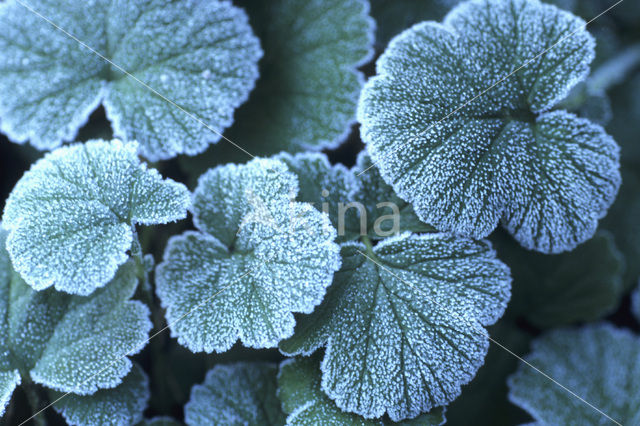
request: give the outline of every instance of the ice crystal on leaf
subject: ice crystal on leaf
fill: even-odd
[[[60,392],[50,391],[50,399],[55,402],[53,406],[64,418],[70,426],[88,426],[112,424],[124,426],[138,424],[143,418],[143,412],[147,406],[147,402],[150,397],[149,388],[149,381],[145,373],[138,365],[134,365],[131,371],[116,388],[99,390],[92,395],[84,396],[71,394],[64,396]]]
[[[640,339],[629,331],[617,328],[605,323],[588,325],[580,329],[557,329],[534,341],[531,353],[524,359],[570,389],[582,398],[621,424],[628,425],[640,425],[640,406],[637,399],[640,394],[640,382],[635,378],[640,377]],[[512,402],[524,409],[535,419],[535,425],[600,425],[611,424],[610,420],[527,365],[520,364],[518,371],[508,379],[509,397]]]
[[[136,154],[138,144],[116,141],[95,141],[63,147],[49,154],[34,164],[15,186],[7,201],[3,216],[3,226],[10,231],[7,246],[14,267],[28,284],[38,291],[53,285],[59,290],[75,294],[86,295],[110,281],[119,267],[128,259],[126,251],[131,247],[135,224],[147,225],[165,223],[184,218],[189,204],[189,193],[184,185],[162,178],[158,172],[141,164]]]
[[[220,139],[200,123],[122,71],[120,67],[220,133],[232,123],[234,110],[246,99],[258,76],[257,63],[262,54],[258,40],[253,34],[244,12],[225,1],[185,0],[107,0],[77,1],[11,0],[0,5],[0,24],[4,34],[0,41],[0,128],[15,142],[23,143],[28,140],[38,149],[52,149],[67,141],[71,141],[94,109],[103,102],[117,138],[140,141],[140,152],[151,160],[166,159],[182,153],[193,155],[204,151],[209,144]],[[47,19],[113,62],[114,66],[42,18]]]
[[[204,383],[200,385],[196,385],[192,388],[190,400],[185,406],[185,423],[190,426],[197,426],[206,424],[231,425],[246,425],[250,426],[271,425],[275,426],[284,425],[285,421],[285,416],[280,407],[280,402],[276,396],[276,382],[277,366],[265,363],[252,363],[245,362],[229,365],[218,365],[207,373]]]
[[[397,424],[408,426],[430,426],[444,424],[444,408],[438,408],[429,413],[423,414],[414,419],[397,423],[388,419],[368,420],[357,415],[340,410],[332,400],[322,392],[320,381],[321,374],[319,361],[317,356],[288,360],[282,363],[278,377],[278,396],[282,402],[283,409],[288,415],[286,424],[292,426],[327,424],[354,426],[380,426]]]
[[[261,66],[261,77],[247,104],[238,110],[236,126],[232,127],[229,137],[243,146],[251,146],[250,151],[257,155],[268,155],[283,151],[319,150],[339,145],[347,136],[354,121],[359,93],[364,83],[362,73],[356,69],[371,59],[374,23],[368,14],[370,4],[365,0],[242,0],[238,4],[245,7],[262,42],[265,53]]]
[[[378,75],[368,82],[361,97],[358,114],[367,148],[383,177],[403,199],[411,202],[420,218],[439,229],[479,238],[488,235],[500,221],[525,248],[552,253],[571,249],[594,234],[598,222],[613,201],[620,183],[618,147],[600,126],[561,110],[552,110],[589,71],[589,65],[594,55],[594,42],[581,19],[537,0],[473,0],[461,4],[448,14],[443,23],[427,22],[416,25],[395,38],[377,63]]]
[[[0,247],[0,311],[3,321],[0,336],[0,371],[3,382],[2,402],[7,402],[11,393],[8,387],[19,384],[18,371],[32,380],[54,391],[70,392],[76,395],[95,395],[101,389],[114,390],[109,395],[116,399],[114,388],[123,381],[132,368],[132,362],[124,355],[132,355],[144,348],[151,325],[148,308],[140,302],[130,300],[137,285],[134,262],[125,263],[110,284],[87,297],[70,295],[50,289],[37,292],[27,285],[11,267],[8,254]],[[7,232],[0,228],[0,243],[3,248]],[[83,415],[90,416],[93,408],[86,406]],[[74,410],[70,405],[56,405],[60,409]],[[98,393],[96,398],[111,399]]]
[[[193,196],[194,223],[200,232],[188,232],[172,238],[165,252],[163,263],[157,269],[157,294],[167,311],[166,315],[173,334],[179,342],[193,351],[226,351],[239,339],[248,347],[274,347],[281,340],[292,335],[295,322],[292,312],[310,313],[321,301],[335,271],[340,267],[339,248],[334,242],[336,234],[328,218],[309,204],[293,201],[299,189],[296,177],[282,161],[257,159],[245,165],[228,165],[215,168],[202,175]]]
[[[498,260],[488,243],[439,234],[411,235],[406,233],[397,237],[387,238],[371,248],[356,241],[342,244],[342,269],[336,274],[323,302],[310,316],[299,316],[294,336],[279,345],[285,354],[308,354],[323,346],[327,348],[322,364],[322,390],[343,410],[356,413],[368,418],[377,418],[386,413],[395,421],[413,417],[450,402],[460,394],[460,386],[470,381],[482,363],[488,347],[488,335],[483,326],[492,324],[502,315],[510,295],[510,278],[508,268]]]

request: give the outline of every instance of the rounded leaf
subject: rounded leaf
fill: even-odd
[[[3,215],[3,226],[10,231],[6,246],[14,267],[29,285],[38,291],[54,285],[56,289],[70,293],[87,295],[113,278],[119,266],[127,260],[127,251],[131,246],[135,224],[151,225],[170,222],[184,218],[189,204],[189,194],[185,186],[170,180],[164,180],[156,170],[150,169],[137,158],[137,143],[125,144],[117,140],[110,142],[96,140],[60,148],[35,163],[16,185],[8,198]]]
[[[439,229],[478,238],[488,236],[501,219],[505,226],[524,247],[554,254],[571,249],[593,235],[599,220],[613,201],[620,183],[618,147],[600,126],[563,111],[550,111],[587,72],[594,55],[594,42],[579,18],[537,0],[471,0],[458,6],[445,19],[444,24],[427,22],[416,25],[394,39],[377,63],[378,75],[367,83],[361,97],[358,114],[367,148],[383,177],[402,198],[410,202],[421,219]]]
[[[345,243],[342,248],[343,264],[321,305],[309,316],[299,317],[294,336],[279,345],[285,354],[309,354],[322,346],[327,347],[322,364],[322,389],[342,410],[356,413],[368,418],[379,418],[386,413],[395,421],[415,417],[419,414],[447,404],[460,394],[460,387],[470,381],[482,364],[489,345],[488,335],[483,326],[493,324],[503,313],[510,296],[510,278],[508,268],[498,260],[488,243],[441,234],[403,235],[381,241],[370,250],[360,243]]]
[[[640,394],[640,383],[635,378],[640,377],[640,339],[628,330],[618,329],[606,323],[588,325],[579,329],[558,329],[544,335],[533,342],[531,352],[525,360],[571,390],[620,424],[631,425],[640,424],[640,406],[637,399]],[[520,364],[517,372],[509,378],[508,383],[510,390],[509,397],[512,402],[525,410],[540,424],[589,425],[610,424],[611,420],[525,364]]]
[[[358,97],[364,82],[363,74],[357,69],[372,57],[373,29],[375,24],[368,14],[370,4],[365,0],[271,0],[267,2],[256,0],[242,0],[238,4],[245,7],[262,42],[265,54],[261,64],[261,77],[247,104],[238,110],[236,125],[231,128],[229,137],[242,146],[247,146],[254,155],[269,155],[284,150],[292,152],[337,147],[348,135],[354,122]]]
[[[321,301],[334,273],[340,266],[339,247],[333,242],[337,235],[326,216],[308,204],[292,201],[298,192],[297,179],[281,161],[256,159],[243,166],[229,165],[212,169],[201,177],[193,197],[194,224],[202,232],[189,232],[171,239],[165,253],[163,263],[157,267],[157,294],[167,311],[166,315],[173,334],[179,342],[193,351],[226,351],[239,339],[248,347],[274,347],[281,340],[292,335],[294,324],[293,312],[311,312]]]
[[[285,417],[280,407],[280,402],[276,396],[276,382],[277,366],[265,363],[249,363],[245,362],[228,365],[218,365],[207,373],[204,383],[193,387],[189,401],[185,406],[185,423],[189,426],[197,426],[206,424],[259,426],[266,425],[280,426],[284,425]]]

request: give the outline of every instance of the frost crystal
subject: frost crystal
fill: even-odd
[[[119,385],[131,369],[132,363],[126,356],[139,352],[145,346],[151,326],[148,308],[140,302],[130,300],[137,286],[134,262],[127,262],[121,267],[110,285],[98,290],[88,297],[73,296],[50,289],[37,292],[27,285],[11,267],[7,253],[3,248],[7,232],[0,228],[0,309],[3,322],[0,327],[0,376],[3,386],[2,401],[7,402],[10,396],[9,385],[19,383],[18,369],[34,381],[52,390],[79,395],[93,395],[101,389],[111,389]],[[85,414],[90,415],[91,408],[87,407]]]
[[[461,385],[468,383],[482,364],[489,342],[484,326],[492,324],[502,315],[510,295],[510,278],[508,268],[497,259],[488,243],[439,234],[427,234],[420,236],[404,234],[383,240],[371,248],[359,243],[345,243],[342,247],[343,268],[336,274],[323,302],[311,315],[299,318],[294,336],[279,345],[285,354],[309,354],[324,345],[327,349],[322,364],[322,389],[342,410],[356,413],[368,418],[378,418],[387,412],[392,420],[399,421],[447,404],[459,395]]]
[[[564,111],[550,111],[587,74],[594,55],[594,42],[579,18],[537,0],[471,0],[456,7],[441,24],[430,22],[418,24],[395,38],[377,63],[378,76],[368,82],[361,97],[358,114],[367,148],[383,177],[401,197],[411,203],[422,220],[440,229],[478,238],[488,235],[500,220],[524,247],[554,254],[571,249],[594,234],[598,221],[613,201],[620,183],[618,147],[601,127]]]
[[[225,1],[185,0],[107,0],[77,1],[11,0],[0,5],[0,26],[5,34],[0,39],[0,128],[15,142],[23,143],[28,140],[38,149],[52,149],[73,138],[92,112],[102,101],[117,137],[140,141],[140,152],[150,160],[167,159],[181,153],[193,155],[204,151],[209,144],[220,139],[185,112],[197,117],[219,133],[232,123],[234,109],[245,101],[258,76],[257,63],[262,54],[257,38],[253,35],[244,12]],[[22,2],[117,65],[113,66],[25,7]],[[184,112],[120,70],[118,66],[180,107]]]
[[[204,383],[200,385],[196,385],[192,388],[190,400],[185,406],[185,423],[189,426],[196,426],[208,424],[225,425],[284,425],[285,417],[280,408],[280,402],[276,396],[276,382],[277,366],[264,363],[238,363],[229,365],[218,365],[207,373]]]
[[[70,293],[86,295],[110,281],[118,268],[128,258],[126,251],[131,247],[135,223],[147,225],[165,223],[184,218],[189,204],[189,193],[184,185],[162,178],[157,171],[141,164],[136,154],[137,143],[126,144],[116,140],[111,142],[95,141],[63,147],[49,154],[34,164],[15,186],[7,201],[3,217],[3,226],[11,232],[6,243],[14,267],[28,284],[38,291],[54,285],[56,289]]]
[[[116,388],[100,390],[89,396],[82,396],[70,394],[61,398],[64,394],[54,391],[50,391],[50,399],[55,402],[53,406],[64,418],[69,425],[76,426],[112,425],[125,426],[137,424],[143,419],[143,412],[147,406],[147,402],[150,397],[149,388],[149,381],[145,373],[137,364]]]
[[[358,96],[364,83],[363,74],[356,69],[371,59],[374,22],[368,15],[369,5],[367,0],[271,0],[267,2],[256,0],[241,0],[238,4],[246,8],[252,23],[263,44],[265,56],[261,64],[261,78],[247,105],[237,111],[237,124],[230,131],[230,138],[244,146],[250,146],[253,154],[268,155],[284,150],[288,151],[317,150],[338,146],[347,136],[354,121]]]
[[[282,363],[278,377],[278,396],[282,402],[283,409],[288,415],[286,424],[292,426],[312,425],[325,424],[351,426],[382,426],[398,424],[387,419],[383,420],[367,420],[354,414],[341,411],[331,399],[321,391],[320,373],[318,356],[308,358],[290,359]],[[427,414],[423,414],[412,420],[400,423],[406,426],[430,426],[444,424],[444,408],[438,408]]]
[[[292,335],[295,322],[292,312],[310,313],[321,301],[335,271],[340,267],[339,248],[334,242],[336,234],[327,217],[308,204],[292,201],[298,192],[297,179],[281,161],[256,159],[244,166],[228,165],[212,169],[201,177],[193,196],[194,223],[201,232],[189,232],[171,239],[164,255],[164,262],[157,267],[157,294],[167,311],[166,315],[173,334],[179,342],[193,351],[226,351],[239,339],[248,347],[274,347],[281,340]]]
[[[640,406],[637,399],[640,394],[640,383],[637,379],[640,375],[640,339],[629,331],[616,328],[604,322],[579,329],[561,329],[555,330],[534,341],[531,352],[525,359],[615,420],[618,424],[633,425],[640,424]],[[510,390],[509,399],[529,413],[536,421],[535,425],[600,425],[611,424],[610,420],[527,365],[520,364],[517,372],[509,378],[508,383]]]

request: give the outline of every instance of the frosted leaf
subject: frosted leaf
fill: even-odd
[[[69,425],[85,426],[102,425],[128,426],[136,424],[143,419],[143,413],[150,397],[149,386],[149,381],[145,373],[138,365],[134,365],[131,371],[116,388],[100,390],[89,396],[81,396],[72,394],[66,395],[54,391],[50,391],[50,398],[54,403],[53,408],[61,414]]]
[[[246,100],[259,74],[257,63],[262,55],[259,41],[254,35],[243,10],[235,7],[228,1],[184,0],[180,1],[158,0],[113,0],[110,5],[109,32],[109,45],[115,46],[110,53],[113,61],[215,130],[215,134],[191,117],[134,80],[112,69],[113,78],[104,101],[107,114],[112,122],[115,135],[124,139],[141,141],[140,152],[152,161],[171,158],[179,154],[195,155],[205,151],[209,144],[220,139],[219,134],[233,122],[234,110]]]
[[[359,243],[346,243],[342,247],[343,268],[336,274],[323,302],[311,315],[298,318],[295,335],[279,345],[285,354],[309,354],[322,346],[327,347],[322,366],[322,389],[342,410],[356,413],[368,418],[376,418],[386,413],[395,421],[413,417],[450,402],[460,394],[460,386],[469,382],[483,362],[489,342],[484,326],[492,324],[502,315],[510,296],[510,278],[508,268],[498,260],[488,243],[439,234],[412,235],[405,234],[379,242],[371,250]],[[362,253],[376,260],[377,264],[365,257]]]
[[[17,369],[13,369],[8,371],[0,371],[0,417],[4,414],[6,408],[16,387],[21,384],[21,378],[19,373]]]
[[[640,394],[640,382],[634,378],[640,377],[640,339],[629,331],[617,328],[605,323],[588,325],[579,329],[558,329],[544,335],[533,342],[531,352],[525,359],[621,424],[628,425],[640,424],[640,406],[637,402]],[[536,421],[535,425],[609,425],[611,421],[548,379],[524,364],[520,364],[516,373],[509,377],[508,383],[510,390],[509,397],[512,402],[527,411]]]
[[[74,138],[93,110],[103,101],[116,136],[128,140],[139,140],[141,153],[151,160],[170,158],[180,153],[197,154],[219,138],[174,105],[166,101],[16,1],[8,1],[0,6],[0,25],[5,33],[0,40],[0,128],[15,142],[23,143],[28,140],[38,149],[52,149]],[[234,109],[244,102],[258,77],[257,63],[262,53],[257,39],[253,34],[243,11],[224,1],[183,0],[173,2],[166,0],[96,0],[88,2],[28,0],[27,5],[182,108],[220,132],[231,124]]]
[[[174,337],[192,351],[220,352],[228,349],[239,339],[248,347],[275,347],[279,341],[293,334],[294,320],[292,312],[310,313],[321,301],[334,273],[340,266],[339,247],[334,242],[336,234],[327,217],[308,204],[292,201],[298,192],[297,179],[281,161],[256,159],[245,165],[227,165],[212,169],[201,177],[193,196],[194,223],[201,232],[187,232],[170,240],[162,262],[156,270],[157,292],[166,313]]]
[[[230,138],[257,155],[269,155],[283,150],[290,151],[317,150],[338,146],[347,137],[354,122],[358,97],[364,82],[363,75],[356,69],[371,59],[374,22],[368,15],[369,7],[367,0],[274,0],[267,2],[256,0],[241,0],[238,4],[246,8],[256,32],[261,39],[265,54],[261,64],[261,77],[247,104],[238,110],[236,121],[229,134]]]
[[[340,164],[332,165],[324,153],[301,153],[293,155],[282,153],[273,158],[284,162],[290,171],[297,176],[300,188],[297,199],[302,202],[310,203],[318,210],[328,213],[329,217],[334,228],[341,229],[341,220],[345,232],[338,235],[338,241],[343,241],[356,237],[359,230],[354,229],[358,223],[355,211],[348,211],[354,215],[340,214],[341,210],[354,199],[355,192],[359,189],[359,185],[352,171]]]
[[[500,219],[518,241],[527,248],[549,253],[570,250],[593,235],[599,220],[613,201],[620,183],[618,147],[600,126],[563,111],[549,111],[588,73],[595,43],[579,18],[536,0],[473,0],[461,4],[448,15],[443,24],[428,22],[416,25],[394,39],[377,64],[378,75],[368,82],[361,97],[358,114],[367,148],[383,177],[402,198],[410,202],[421,219],[439,229],[479,238],[489,235]],[[558,41],[558,45],[509,77],[504,77]]]
[[[367,234],[373,239],[381,239],[392,235],[394,223],[392,216],[396,213],[395,209],[397,208],[398,218],[398,232],[410,231],[419,233],[433,231],[432,227],[420,221],[411,205],[397,196],[392,187],[383,180],[378,170],[374,167],[368,154],[363,150],[358,156],[356,164],[352,170],[358,182],[358,189],[353,196],[354,201],[362,204],[366,210],[366,216]]]
[[[37,292],[25,283],[16,272],[10,269],[10,280],[0,280],[0,306],[4,313],[1,329],[5,348],[0,363],[3,369],[15,362],[30,375],[33,381],[54,390],[82,395],[94,394],[98,389],[112,388],[118,385],[131,369],[131,361],[126,357],[140,351],[146,343],[148,334],[152,327],[148,309],[142,302],[129,300],[133,295],[137,286],[134,261],[130,261],[121,266],[111,283],[88,296],[73,296],[50,289]],[[0,230],[0,243],[7,231]],[[6,271],[7,265],[0,261],[2,269]],[[0,259],[7,256],[0,253]]]
[[[135,224],[151,225],[170,222],[184,218],[189,204],[189,194],[185,186],[170,180],[163,180],[158,172],[141,163],[136,155],[137,143],[124,144],[117,140],[110,142],[96,140],[60,148],[35,163],[16,185],[8,198],[3,215],[3,226],[11,232],[6,244],[14,266],[28,284],[38,291],[54,285],[56,289],[74,294],[87,295],[113,278],[117,268],[127,260],[127,251],[131,246]]]
[[[549,255],[538,253],[532,253],[523,249],[506,236],[494,238],[499,258],[510,267],[513,278],[513,296],[510,303],[510,312],[521,315],[538,328],[545,328],[581,322],[594,321],[611,313],[617,308],[624,293],[623,281],[624,259],[618,250],[611,235],[605,231],[599,231],[594,237],[571,252],[558,255]]]
[[[427,426],[444,424],[445,420],[444,413],[444,408],[436,408],[429,413],[423,414],[414,419],[397,423],[393,422],[388,419],[369,420],[352,413],[341,411],[331,399],[322,392],[320,364],[317,355],[309,358],[288,359],[282,363],[278,377],[278,396],[282,402],[283,409],[288,415],[286,424],[291,426],[324,424],[358,426],[392,425],[396,424],[408,426]]]
[[[203,384],[195,385],[192,389],[189,402],[185,406],[185,423],[190,426],[197,426],[206,424],[260,426],[265,425],[284,426],[285,416],[280,407],[280,402],[276,396],[276,382],[277,366],[265,363],[253,363],[243,362],[229,365],[218,365],[208,372]]]

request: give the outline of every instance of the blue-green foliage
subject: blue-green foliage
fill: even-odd
[[[111,415],[140,417],[148,396],[146,381],[141,372],[130,373],[133,363],[126,357],[135,354],[145,346],[151,326],[148,308],[140,302],[130,300],[138,283],[133,262],[125,263],[108,286],[98,290],[88,297],[73,296],[50,289],[37,292],[27,285],[13,269],[4,246],[7,232],[0,228],[0,312],[2,316],[0,339],[0,375],[2,390],[0,402],[6,404],[11,397],[12,387],[20,383],[21,376],[50,389],[53,395],[70,392],[76,396],[54,407],[70,418],[89,418],[93,416],[104,416],[105,404],[112,404]],[[118,403],[121,382],[129,396],[126,404]],[[91,424],[91,421],[76,420],[73,424]],[[129,387],[132,380],[139,385]]]
[[[443,23],[427,22],[416,25],[395,38],[377,63],[378,75],[367,83],[361,97],[359,112],[363,138],[372,157],[383,177],[403,199],[411,202],[420,218],[439,229],[479,238],[486,236],[501,222],[525,248],[551,253],[569,250],[592,236],[599,220],[613,201],[620,183],[618,147],[599,125],[554,108],[576,84],[587,76],[594,53],[594,42],[579,18],[537,0],[472,0],[461,4],[448,14]]]
[[[189,232],[172,238],[165,252],[164,261],[157,268],[157,293],[164,307],[171,330],[180,343],[195,351],[226,351],[239,339],[248,347],[275,347],[279,341],[292,335],[295,323],[293,312],[310,313],[321,301],[335,271],[340,267],[339,248],[333,241],[337,236],[327,217],[309,204],[294,201],[298,193],[298,181],[282,161],[256,159],[245,165],[227,165],[212,169],[201,177],[193,196],[194,223],[200,232]]]
[[[245,13],[227,1],[189,0],[105,0],[79,1],[12,0],[0,5],[0,26],[3,32],[0,42],[0,129],[17,143],[29,141],[38,149],[52,149],[73,139],[96,107],[103,102],[116,137],[140,141],[140,153],[152,160],[172,158],[178,154],[194,155],[205,150],[209,143],[218,141],[220,133],[233,122],[233,111],[246,99],[258,76],[257,62],[262,55],[258,39],[253,35]],[[78,40],[90,47],[95,53],[81,45]],[[205,122],[215,133],[200,123]]]
[[[557,329],[542,336],[533,343],[531,352],[525,360],[573,391],[591,405],[586,404],[527,365],[521,364],[516,373],[509,378],[508,383],[510,390],[509,397],[512,402],[524,409],[536,420],[535,425],[599,425],[612,424],[610,420],[591,406],[596,407],[619,424],[628,425],[640,425],[640,406],[637,402],[640,394],[640,383],[636,379],[640,374],[640,338],[627,330],[619,329],[607,323],[589,325],[579,329]]]
[[[15,186],[6,204],[3,216],[3,225],[10,233],[6,244],[14,267],[28,284],[38,291],[53,286],[59,290],[74,294],[87,295],[113,278],[118,267],[128,259],[126,252],[132,245],[136,224],[150,225],[170,222],[184,218],[189,204],[189,194],[185,186],[170,180],[164,180],[155,169],[150,169],[137,158],[137,143],[125,143],[115,140],[111,142],[95,141],[59,148],[34,164]]]

